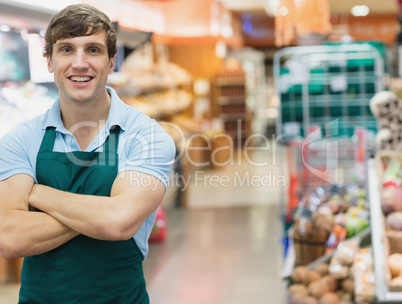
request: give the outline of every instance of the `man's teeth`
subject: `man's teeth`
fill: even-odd
[[[74,76],[70,78],[72,79],[71,80],[75,82],[85,82],[90,80],[92,78],[88,77],[78,77]]]

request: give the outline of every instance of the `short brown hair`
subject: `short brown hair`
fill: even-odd
[[[86,4],[77,4],[68,6],[54,15],[51,20],[45,34],[45,47],[43,55],[45,57],[52,57],[53,46],[58,40],[63,39],[82,36],[89,36],[97,32],[102,29],[105,30],[107,37],[108,58],[114,57],[117,51],[117,47],[116,43],[117,39],[116,32],[112,23],[107,15],[94,7]]]

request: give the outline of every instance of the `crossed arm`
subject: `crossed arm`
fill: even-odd
[[[89,195],[82,195],[65,192],[41,185],[34,184],[32,177],[22,174],[8,178],[0,183],[0,255],[9,259],[17,257],[34,255],[46,252],[59,246],[70,240],[79,234],[83,234],[95,238],[105,240],[123,240],[128,239],[136,233],[142,224],[156,209],[160,203],[165,192],[163,184],[153,176],[147,175],[153,182],[142,185],[132,182],[134,175],[138,181],[138,173],[141,177],[147,174],[130,171],[119,173],[113,185],[110,197],[105,197]],[[37,208],[45,212],[29,212],[29,205]]]

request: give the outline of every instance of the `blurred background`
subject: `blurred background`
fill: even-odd
[[[165,198],[158,210],[156,223],[150,239],[150,252],[143,264],[152,304],[225,304],[342,303],[376,302],[381,303],[402,303],[402,286],[390,284],[392,277],[385,266],[386,258],[400,249],[390,249],[382,242],[388,237],[381,218],[372,216],[373,212],[381,216],[382,191],[378,187],[388,164],[399,155],[402,148],[402,107],[399,101],[402,70],[401,0],[154,0],[78,1],[0,0],[0,137],[23,121],[45,112],[59,95],[42,54],[46,27],[53,14],[71,4],[88,3],[105,12],[114,23],[118,36],[118,50],[115,71],[109,76],[108,85],[115,89],[124,102],[158,121],[175,141],[177,152]],[[348,240],[357,242],[354,254],[362,254],[359,250],[369,250],[367,272],[350,272],[345,277],[329,270],[320,273],[320,277],[330,276],[337,284],[326,291],[325,297],[310,286],[318,272],[315,266],[331,265],[339,245]],[[18,302],[19,277],[23,259],[7,261],[0,257],[0,304]],[[391,91],[393,96],[373,98],[383,91]],[[400,176],[393,176],[400,192]],[[352,269],[354,255],[347,267]]]

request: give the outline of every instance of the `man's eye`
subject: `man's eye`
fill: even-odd
[[[93,48],[89,49],[89,52],[92,53],[98,53],[99,51],[99,50],[95,48]]]
[[[69,48],[63,48],[60,50],[64,53],[68,53],[71,52],[71,49]]]

